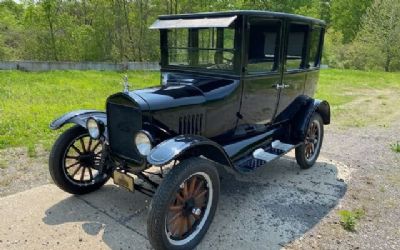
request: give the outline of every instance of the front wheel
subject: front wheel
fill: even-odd
[[[74,194],[85,194],[97,190],[106,183],[110,176],[103,173],[103,166],[101,166],[101,159],[103,152],[103,145],[101,141],[92,139],[88,134],[87,130],[80,126],[74,126],[65,131],[55,142],[51,151],[49,161],[49,168],[50,174],[55,184],[60,188],[67,192]]]
[[[158,188],[153,198],[150,208],[147,224],[147,229],[150,242],[155,249],[192,249],[201,241],[212,221],[216,210],[219,197],[220,182],[216,167],[210,162],[204,159],[198,158],[191,158],[180,163],[171,170]]]
[[[319,113],[314,113],[310,120],[309,125],[307,131],[305,140],[303,144],[296,148],[295,152],[296,160],[299,165],[301,169],[308,169],[314,165],[320,153],[321,148],[323,140],[324,132],[323,122],[321,117]]]

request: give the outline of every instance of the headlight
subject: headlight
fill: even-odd
[[[88,132],[91,138],[95,139],[99,139],[102,134],[104,131],[104,124],[100,121],[96,120],[96,119],[91,117],[91,118],[88,119],[86,125]]]
[[[142,156],[147,156],[150,152],[152,148],[152,139],[150,134],[146,131],[139,131],[135,136],[135,142],[137,149]]]

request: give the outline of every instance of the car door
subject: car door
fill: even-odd
[[[280,83],[281,79],[280,67],[281,47],[280,45],[282,37],[282,24],[281,20],[270,20],[263,18],[251,18],[247,24],[248,26],[246,40],[247,49],[245,49],[247,55],[245,57],[246,72],[243,81],[243,86],[242,103],[240,112],[241,118],[239,124],[251,126],[263,125],[272,121],[275,115],[279,97],[279,93],[277,87]]]
[[[307,73],[306,60],[308,35],[309,31],[309,24],[293,23],[287,22],[286,35],[285,34],[286,39],[284,53],[284,67],[282,81],[281,85],[279,86],[280,90],[280,95],[277,113],[278,115],[294,101],[296,97],[304,93],[305,84]]]

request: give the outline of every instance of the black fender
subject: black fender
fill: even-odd
[[[297,140],[302,141],[304,140],[306,135],[307,131],[311,118],[315,112],[321,115],[324,124],[326,125],[330,124],[331,115],[330,110],[330,106],[328,102],[324,100],[314,99],[310,98],[306,105],[301,109],[295,117],[292,123],[294,130],[294,135]]]
[[[107,120],[106,113],[101,111],[93,110],[77,110],[65,114],[51,122],[50,127],[50,129],[55,130],[56,130],[68,123],[71,123],[79,125],[85,128],[86,128],[86,122],[88,118],[93,117],[97,119],[102,121],[106,126],[107,124]]]
[[[290,124],[290,131],[291,143],[296,143],[304,141],[309,123],[312,116],[317,111],[321,116],[325,125],[330,124],[331,115],[330,110],[330,106],[328,102],[324,100],[314,99],[310,97],[305,95],[301,95],[296,98],[289,106],[276,117],[275,122],[277,123]]]
[[[224,166],[233,167],[233,165],[229,157],[223,148],[218,144],[204,137],[195,135],[180,135],[173,138],[164,141],[153,148],[147,158],[148,163],[152,165],[159,166],[167,164],[176,159],[181,159],[186,157],[195,156],[203,156]]]

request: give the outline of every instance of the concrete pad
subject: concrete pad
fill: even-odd
[[[222,181],[220,200],[216,216],[209,230],[198,249],[279,249],[287,243],[299,237],[314,226],[334,208],[347,189],[346,182],[350,176],[349,169],[342,164],[323,159],[315,166],[308,170],[300,170],[291,157],[281,159],[270,165],[242,177],[238,180],[228,179]],[[146,233],[146,220],[150,198],[137,192],[133,194],[108,183],[104,188],[94,193],[82,196],[72,196],[63,192],[53,185],[46,185],[0,199],[0,218],[2,225],[0,229],[0,249],[8,248],[15,249],[72,249],[79,248],[102,249],[150,249]]]

